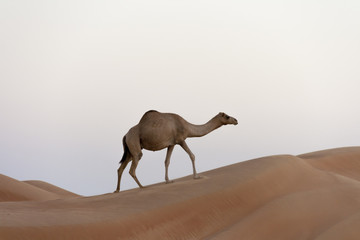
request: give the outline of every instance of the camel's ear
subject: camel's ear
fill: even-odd
[[[225,113],[224,112],[220,112],[219,115],[223,117],[225,116]]]

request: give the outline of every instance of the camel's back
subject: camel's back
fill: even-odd
[[[162,113],[152,110],[145,113],[138,124],[139,128],[139,133],[142,144],[145,149],[153,150],[154,149],[158,150],[171,145],[178,143],[179,141],[183,141],[186,136],[184,124],[185,120],[177,114],[169,113]]]
[[[140,120],[139,124],[142,123],[146,122],[152,119],[157,118],[162,115],[164,114],[162,113],[161,113],[155,110],[150,110],[148,111],[144,114]]]
[[[143,124],[151,122],[151,123],[161,121],[168,121],[172,122],[180,120],[180,121],[184,119],[178,115],[173,113],[162,113],[155,110],[149,110],[151,111],[147,111],[142,117],[139,123],[139,124]]]
[[[175,130],[177,131],[184,127],[184,122],[186,122],[182,117],[176,114],[170,113],[162,113],[154,110],[150,110],[143,115],[138,125],[139,125],[141,131],[150,130],[160,130],[164,131],[169,130]]]

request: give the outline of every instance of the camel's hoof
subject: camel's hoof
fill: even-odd
[[[192,178],[196,179],[201,179],[201,176],[197,175]]]
[[[172,180],[168,180],[167,179],[166,184],[174,183],[174,181]]]
[[[119,190],[115,190],[114,193],[119,193]]]

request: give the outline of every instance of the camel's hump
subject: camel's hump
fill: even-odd
[[[151,110],[147,111],[144,115],[145,115],[152,112],[159,112],[155,110]]]
[[[150,110],[145,113],[144,114],[140,120],[140,122],[144,121],[144,120],[149,118],[150,117],[151,119],[151,115],[155,113],[160,113],[158,111],[154,110]]]

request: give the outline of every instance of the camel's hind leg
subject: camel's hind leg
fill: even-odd
[[[187,145],[185,141],[184,141],[180,143],[180,145],[188,154],[192,162],[193,172],[193,178],[196,179],[200,178],[201,177],[197,174],[195,166],[195,156],[191,151]]]
[[[174,145],[172,145],[168,147],[165,161],[165,177],[166,183],[171,183],[174,181],[170,181],[168,175],[168,168],[170,163],[170,159],[172,152],[174,148]]]
[[[136,173],[135,173],[138,163],[142,156],[142,155],[141,151],[137,158],[136,156],[132,161],[132,165],[131,165],[129,173],[130,173],[130,174],[139,186],[140,188],[144,188],[143,187],[139,181],[136,176]]]
[[[124,162],[123,161],[118,169],[118,176],[117,187],[115,191],[115,193],[120,191],[120,182],[122,175],[123,172],[127,165],[130,161],[130,159],[131,158],[127,157]]]

